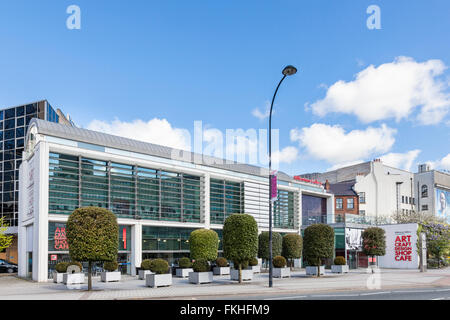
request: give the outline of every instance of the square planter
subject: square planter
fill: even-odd
[[[167,286],[171,286],[172,284],[172,274],[147,274],[146,277],[146,286],[154,288],[159,287]]]
[[[53,282],[56,283],[63,283],[64,281],[63,276],[64,278],[64,273],[53,272]]]
[[[317,266],[309,266],[307,267],[306,268],[306,275],[317,275]],[[325,272],[325,266],[320,266],[320,275],[323,275]]]
[[[213,274],[216,275],[229,275],[230,273],[230,267],[214,267],[213,270]]]
[[[101,281],[104,282],[119,282],[121,279],[121,273],[120,271],[117,271],[113,272],[101,272]]]
[[[75,284],[83,284],[85,280],[85,274],[83,273],[67,273],[63,274],[63,280],[64,284],[68,285]]]
[[[284,268],[273,268],[273,277],[279,278],[283,278],[290,277],[291,274],[289,266]]]
[[[189,277],[189,273],[194,272],[195,271],[191,268],[180,268],[176,269],[176,276],[178,277],[185,278]]]
[[[349,271],[349,266],[347,265],[332,265],[331,268],[332,273],[348,273]]]
[[[242,281],[249,281],[253,280],[253,270],[243,269],[242,272]],[[239,281],[239,270],[233,269],[232,268],[230,275],[230,279],[232,280]]]
[[[256,273],[260,273],[261,271],[261,265],[256,265],[258,266],[250,266],[245,269],[248,270],[252,270],[254,274]]]
[[[213,272],[190,272],[189,275],[189,282],[195,284],[209,283],[213,282]]]
[[[139,270],[139,280],[146,280],[146,275],[151,274],[153,274],[153,272],[149,270]]]

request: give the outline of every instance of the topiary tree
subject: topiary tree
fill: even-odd
[[[258,251],[258,227],[256,221],[251,215],[243,214],[233,214],[226,219],[223,228],[223,246],[224,256],[228,259],[233,261],[235,268],[239,267],[239,283],[242,283],[242,272],[243,264],[248,264],[248,261],[256,256]]]
[[[269,232],[265,231],[263,231],[258,237],[258,258],[260,258],[270,262],[269,241]],[[276,232],[272,232],[272,256],[276,256],[281,255],[282,251],[282,237],[280,234]]]
[[[57,264],[56,263],[55,269],[57,273],[64,273],[66,272],[69,265],[69,263],[67,262],[61,262]]]
[[[191,259],[197,260],[198,259],[204,259],[208,261],[213,261],[218,257],[219,239],[218,235],[215,231],[206,229],[199,229],[192,232],[189,239],[190,253]]]
[[[84,261],[88,262],[88,291],[92,290],[92,263],[96,261],[116,261],[118,252],[118,228],[117,219],[115,215],[107,209],[96,207],[86,207],[77,209],[69,216],[66,228],[66,232],[69,249],[69,253],[72,259],[79,261]]]
[[[363,246],[363,252],[368,256],[384,256],[386,247],[385,233],[384,229],[377,227],[371,227],[366,229],[362,232]]]
[[[304,243],[303,248],[303,256],[308,265],[313,266],[317,266],[318,272],[318,277],[320,277],[320,266],[322,262],[322,259],[328,258],[332,258],[334,254],[334,232],[333,228],[328,225],[324,224],[315,224],[308,227],[304,230],[304,235],[303,239]]]
[[[289,262],[291,270],[293,267],[293,260],[296,259],[300,259],[302,255],[303,243],[303,238],[298,234],[288,234],[283,237],[282,244],[282,251],[281,255],[286,258]]]
[[[194,272],[208,272],[210,271],[210,267],[208,261],[208,260],[200,258],[200,259],[195,260],[193,264],[193,268]]]
[[[168,273],[169,269],[169,265],[167,261],[163,259],[158,258],[151,261],[151,263],[150,270],[156,274],[164,274]]]
[[[228,261],[227,259],[223,257],[219,257],[216,261],[217,268],[218,267],[227,267],[228,265]]]
[[[141,262],[141,267],[139,267],[143,270],[150,270],[151,268],[151,264],[152,260],[150,259],[146,259]]]
[[[191,259],[190,259],[187,257],[183,257],[178,260],[178,266],[183,269],[191,268],[192,266],[192,264]]]
[[[286,259],[282,256],[275,256],[273,260],[273,264],[275,268],[282,268],[286,267],[287,263]]]
[[[108,261],[103,264],[103,269],[109,272],[113,272],[117,270],[119,266],[119,265],[117,261]]]
[[[248,261],[248,265],[252,267],[255,266],[257,266],[259,262],[258,263],[258,259],[254,257],[255,258],[253,258]]]
[[[337,256],[334,260],[334,265],[346,265],[346,261],[345,257],[341,256]]]

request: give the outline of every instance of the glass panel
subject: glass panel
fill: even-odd
[[[14,118],[15,116],[15,108],[12,108],[5,111],[5,119],[7,119]]]

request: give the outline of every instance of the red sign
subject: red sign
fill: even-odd
[[[56,261],[57,259],[57,255],[51,255],[51,261]]]
[[[54,236],[55,241],[54,248],[57,250],[68,250],[69,248],[67,241],[66,235],[66,231],[65,227],[57,227],[55,231]]]
[[[395,260],[398,261],[412,261],[412,252],[411,235],[406,235],[408,236],[397,236],[395,240]]]
[[[126,228],[123,228],[123,236],[124,250],[128,249],[127,248],[127,246],[126,237],[127,239],[126,234]]]
[[[315,184],[322,185],[322,183],[316,180],[314,180],[302,178],[299,176],[294,176],[294,179],[299,181]]]

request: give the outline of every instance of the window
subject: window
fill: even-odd
[[[210,184],[210,209],[211,223],[219,224],[223,224],[227,217],[234,213],[242,213],[243,209],[243,185],[238,182],[234,182],[223,180],[211,179]]]
[[[336,198],[336,209],[343,209],[343,199],[341,198]]]
[[[348,198],[347,201],[347,209],[354,209],[354,199],[352,198]]]
[[[421,190],[421,197],[423,198],[427,198],[428,196],[428,189],[427,185],[422,185]]]
[[[276,228],[293,229],[294,227],[294,192],[290,192],[278,189],[278,199],[274,203],[273,215],[274,219],[274,225]]]
[[[360,210],[359,213],[360,216],[365,216],[365,210]]]
[[[422,205],[422,211],[427,211],[428,209],[428,205]]]
[[[360,192],[359,195],[359,203],[366,203],[365,194],[365,192]]]
[[[402,196],[402,203],[405,203],[405,198],[406,197]]]

